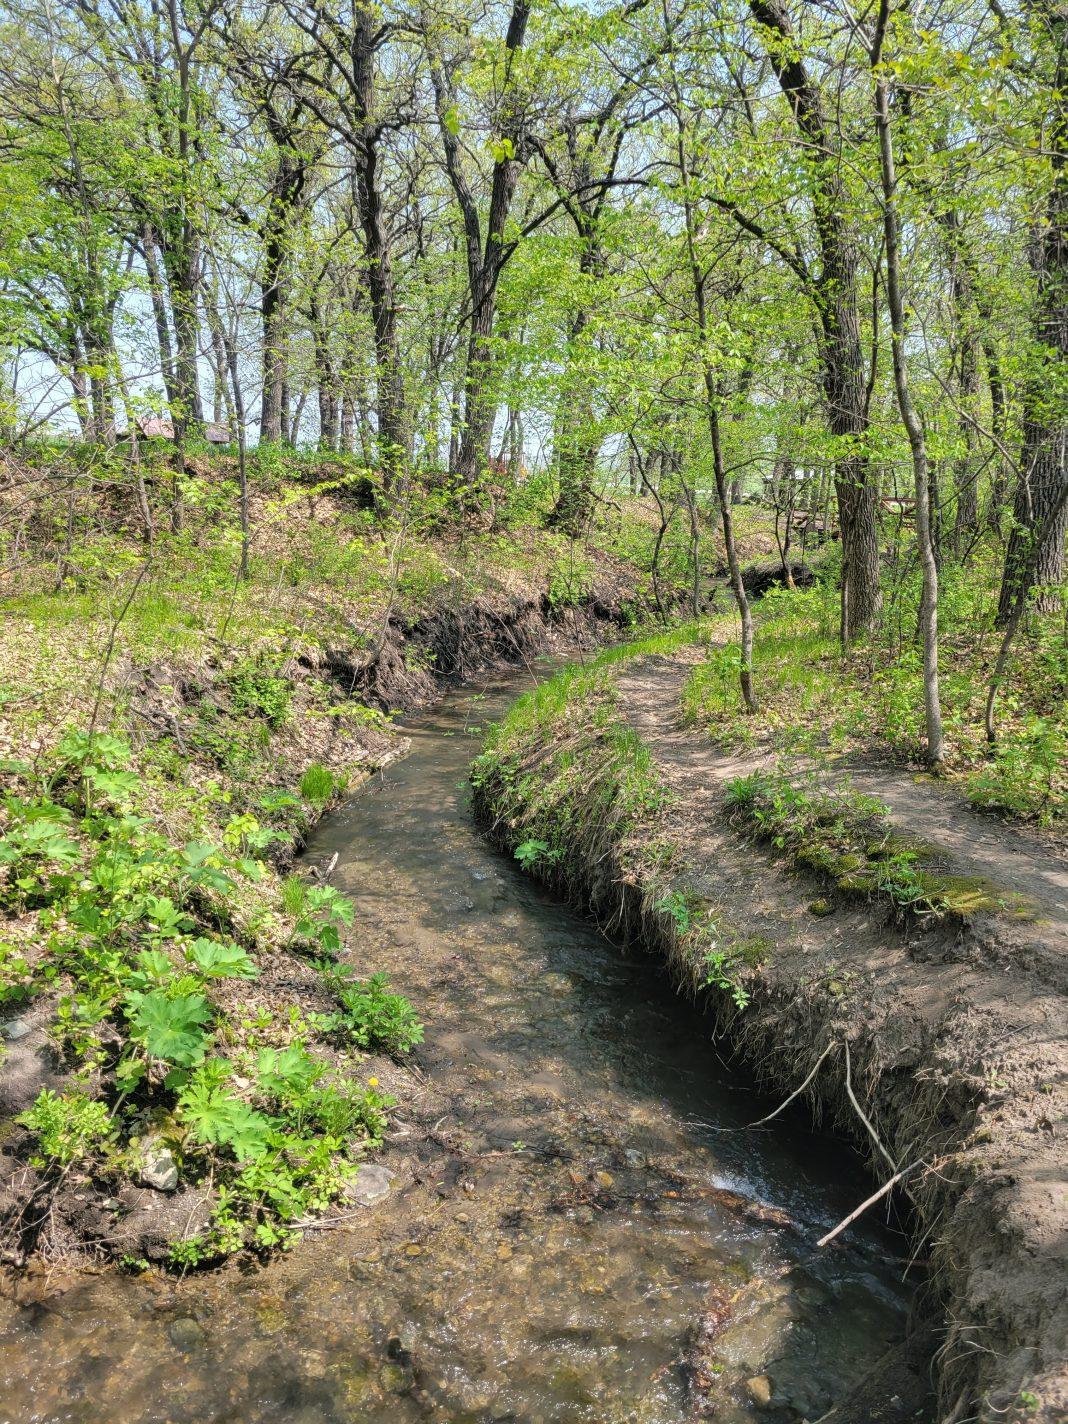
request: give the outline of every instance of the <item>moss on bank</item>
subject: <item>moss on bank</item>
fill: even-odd
[[[824,790],[816,773],[804,776],[757,771],[727,782],[726,805],[735,822],[791,857],[795,865],[815,872],[842,895],[886,902],[900,915],[952,917],[962,922],[979,913],[1003,910],[1016,899],[987,880],[945,873],[928,847],[892,829],[886,806],[846,785]]]

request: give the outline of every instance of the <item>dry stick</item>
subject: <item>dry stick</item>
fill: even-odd
[[[900,1180],[920,1166],[925,1165],[924,1161],[917,1161],[908,1167],[901,1169],[832,1229],[817,1241],[816,1246],[823,1247],[829,1243],[871,1206],[887,1195]]]
[[[777,1116],[808,1087],[815,1077],[821,1065],[833,1048],[837,1046],[833,1039],[826,1047],[802,1084],[796,1089],[772,1112],[752,1123],[746,1125],[746,1130],[758,1127],[770,1121]]]
[[[845,1084],[847,1095],[851,1103],[874,1142],[893,1170],[897,1171],[896,1163],[882,1143],[860,1105],[853,1091],[851,1080],[850,1052],[848,1040],[844,1040],[845,1054]]]
[[[129,608],[152,561],[150,555],[142,564],[135,581],[118,614],[113,621],[99,677],[89,730],[90,740],[94,734],[103,692],[104,682],[113,652],[118,630]]]

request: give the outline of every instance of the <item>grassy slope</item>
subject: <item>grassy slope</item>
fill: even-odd
[[[754,655],[754,679],[761,706],[755,718],[745,714],[737,688],[736,650],[727,643],[713,648],[691,676],[684,697],[684,715],[689,724],[703,726],[721,746],[765,749],[783,758],[838,757],[860,749],[880,751],[905,764],[923,765],[922,653],[911,637],[916,625],[916,588],[908,581],[895,592],[888,586],[886,620],[876,637],[843,658],[837,639],[837,591],[823,583],[807,591],[774,590],[759,606]],[[997,703],[998,741],[988,746],[983,724],[986,693],[1001,636],[995,627],[996,581],[993,568],[979,560],[967,570],[948,568],[943,573],[941,684],[947,748],[947,772],[978,807],[1025,818],[1054,829],[1068,821],[1068,643],[1061,617],[1035,618],[1018,639],[1007,680]]]

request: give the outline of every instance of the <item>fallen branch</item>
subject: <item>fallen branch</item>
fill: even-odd
[[[824,1060],[836,1045],[835,1041],[831,1040],[805,1079],[775,1110],[758,1120],[747,1125],[746,1130],[758,1127],[774,1119],[811,1084]]]
[[[817,1241],[817,1247],[823,1247],[835,1238],[871,1206],[886,1196],[899,1181],[918,1167],[926,1164],[922,1160],[898,1171],[879,1188],[832,1229]]]
[[[893,1170],[897,1170],[896,1163],[879,1138],[873,1126],[861,1107],[853,1091],[851,1080],[851,1068],[849,1043],[846,1039],[844,1043],[845,1053],[845,1088],[851,1104],[876,1145]]]

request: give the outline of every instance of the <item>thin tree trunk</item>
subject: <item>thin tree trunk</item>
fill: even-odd
[[[811,281],[820,325],[819,341],[823,391],[829,429],[846,449],[861,444],[868,428],[866,384],[858,305],[858,250],[846,217],[848,206],[840,164],[829,135],[820,90],[805,66],[798,37],[781,0],[749,0],[750,13],[766,31],[768,55],[805,145],[812,174],[813,209],[821,263],[819,275]],[[876,478],[865,453],[845,453],[837,462],[835,477],[842,545],[841,636],[845,645],[874,626],[882,605],[876,509]]]
[[[682,185],[687,247],[693,289],[708,422],[713,455],[714,473],[730,581],[741,624],[741,662],[739,672],[740,689],[746,711],[753,715],[758,709],[753,683],[753,626],[751,610],[743,582],[734,533],[733,514],[728,491],[719,420],[719,397],[707,347],[708,331],[705,275],[702,271],[696,245],[693,208],[690,196],[690,178],[683,131],[681,108],[676,107],[677,157]],[[676,83],[676,103],[680,102]]]
[[[889,14],[889,0],[881,0],[871,58],[874,77],[876,126],[878,132],[883,199],[887,298],[891,322],[894,379],[897,402],[910,445],[914,475],[917,535],[922,573],[921,623],[923,647],[924,691],[928,763],[936,770],[944,763],[944,745],[940,699],[938,659],[938,572],[931,530],[928,463],[925,430],[909,388],[906,346],[905,304],[901,266],[897,186],[891,124],[889,78],[880,68],[884,34]]]
[[[174,371],[173,349],[155,233],[151,223],[146,221],[142,226],[141,237],[148,277],[150,297],[160,356],[160,368],[169,407],[173,408],[178,400]]]

